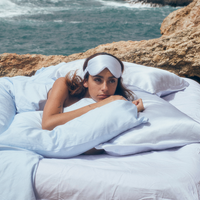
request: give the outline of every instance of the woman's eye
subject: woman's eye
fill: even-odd
[[[110,82],[111,83],[115,83],[116,82],[115,79],[111,79]]]
[[[101,82],[101,79],[99,78],[95,78],[94,81],[97,82]]]

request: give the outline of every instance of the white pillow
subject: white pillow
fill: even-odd
[[[72,72],[73,72],[77,71],[77,75],[78,75],[83,78],[84,76],[83,70],[83,66],[85,59],[82,59],[78,60],[70,62],[64,64],[56,71],[55,76],[56,79],[60,77],[64,77],[67,73]]]
[[[152,94],[156,94],[159,96],[163,96],[171,93],[177,91],[182,90],[188,86],[189,84],[182,78],[168,71],[156,68],[144,66],[132,63],[127,62],[123,62],[124,64],[124,71],[122,76],[123,80],[123,83],[128,86],[132,85],[136,87],[140,90],[148,92]],[[74,71],[78,69],[77,74],[83,77],[83,64],[85,60],[86,59],[81,59],[64,64],[56,71],[55,76],[56,79],[60,77],[64,76],[70,71]]]
[[[13,83],[14,89],[13,93],[15,97],[17,110],[18,113],[23,112],[38,110],[42,110],[45,104],[47,98],[47,94],[49,90],[52,86],[54,82],[57,78],[65,76],[68,72],[78,70],[77,73],[79,76],[83,77],[83,73],[82,69],[85,59],[81,59],[67,63],[61,63],[55,66],[52,66],[38,70],[34,76],[30,77],[15,77],[10,79]],[[133,86],[139,90],[145,91],[151,93],[155,93],[158,95],[162,96],[172,92],[184,89],[188,84],[185,80],[179,77],[174,74],[167,71],[135,64],[131,63],[124,62],[125,70],[123,76],[123,81],[126,86]]]
[[[148,67],[132,63],[124,62],[123,62],[125,66],[125,69],[122,76],[123,77],[123,81],[125,85],[130,86],[130,85],[135,86],[143,90],[152,94],[156,94],[159,96],[163,96],[171,93],[177,91],[182,90],[188,86],[189,84],[182,78],[172,73],[165,70],[160,69],[151,67]]]
[[[13,83],[15,100],[16,105],[17,113],[24,112],[32,111],[43,110],[45,103],[46,103],[48,91],[52,88],[54,81],[55,80],[51,79],[45,78],[47,79],[43,79],[47,82],[41,82],[38,80],[31,80],[25,81],[23,80],[21,81],[17,79],[12,80]]]
[[[42,111],[26,112],[17,114],[8,130],[3,133],[0,138],[0,143],[6,145],[25,149],[33,151],[46,157],[65,158],[76,156],[92,148],[101,143],[109,140],[124,131],[147,121],[145,117],[137,118],[137,109],[135,105],[130,102],[122,100],[118,100],[93,110],[62,125],[56,127],[51,131],[41,129]],[[93,100],[82,99],[80,102],[82,106],[94,103]],[[77,109],[80,105],[76,104]]]
[[[15,105],[11,91],[13,86],[12,85],[8,78],[0,78],[0,134],[7,130],[13,120],[14,117],[16,113],[16,110]]]
[[[171,93],[177,91],[182,90],[188,86],[189,85],[186,80],[172,73],[165,70],[160,69],[136,64],[127,62],[123,62],[124,64],[124,71],[122,76],[123,80],[123,83],[128,86],[132,85],[136,87],[141,90],[148,92],[152,94],[156,94],[159,96],[163,96]],[[77,74],[83,77],[83,64],[85,60],[86,59],[81,59],[64,64],[56,71],[55,76],[57,78],[64,76],[70,71],[77,70]]]
[[[109,154],[114,155],[123,155],[134,154],[147,151],[154,150],[160,150],[175,147],[179,147],[187,144],[200,142],[200,124],[196,122],[186,115],[164,100],[160,98],[156,95],[149,94],[144,92],[134,91],[138,97],[142,98],[144,103],[145,110],[138,115],[141,117],[145,117],[149,118],[149,122],[136,127],[125,132],[114,138],[108,142],[102,144],[96,147],[98,149],[102,149],[106,150]]]
[[[17,113],[33,111],[43,110],[45,104],[47,99],[47,95],[48,91],[52,88],[54,82],[57,78],[65,76],[68,72],[73,71],[77,69],[81,69],[82,70],[78,70],[78,75],[83,76],[82,68],[84,61],[84,59],[76,61],[75,61],[68,63],[61,63],[55,66],[51,66],[46,68],[42,68],[38,70],[34,76],[30,77],[17,76],[9,79],[12,82],[13,86],[12,92],[14,96],[17,110]]]
[[[182,112],[186,114],[193,119],[199,123],[200,123],[200,84],[195,81],[188,78],[184,78],[189,84],[189,85],[185,90],[173,93],[162,98],[164,99],[177,108]]]

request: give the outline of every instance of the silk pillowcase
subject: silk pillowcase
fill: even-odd
[[[108,142],[102,144],[95,147],[98,149],[103,149],[107,152],[112,155],[125,155],[134,154],[147,151],[154,150],[161,150],[170,148],[183,146],[191,143],[200,142],[200,124],[196,122],[186,115],[167,102],[156,95],[153,95],[146,93],[138,91],[134,91],[137,96],[143,100],[145,109],[144,111],[139,113],[139,117],[145,117],[149,118],[149,122],[136,127],[126,131]]]
[[[167,95],[173,92],[185,89],[188,85],[189,85],[187,81],[173,73],[160,69],[136,64],[127,62],[123,62],[124,66],[124,71],[122,75],[124,85],[127,86],[133,86],[139,90],[145,91],[152,94],[157,94],[158,96],[162,96]],[[56,71],[55,76],[57,78],[64,76],[71,70],[77,70],[77,74],[83,78],[83,74],[82,67],[85,59],[81,59],[64,64]]]
[[[55,66],[52,66],[38,70],[34,76],[30,77],[14,77],[9,79],[13,82],[14,91],[13,89],[13,94],[15,98],[16,107],[18,113],[23,112],[38,110],[42,110],[45,104],[47,98],[47,94],[49,90],[52,86],[55,80],[60,77],[64,77],[67,73],[76,71],[79,76],[83,77],[83,73],[82,68],[85,59],[81,59],[67,63],[61,63]],[[139,65],[132,63],[124,62],[125,69],[123,75],[123,83],[127,86],[134,86],[134,88],[138,90],[143,91],[161,96],[168,94],[172,92],[181,90],[188,86],[188,82],[176,75],[167,71],[150,67]]]
[[[195,81],[188,78],[184,78],[190,85],[183,91],[179,91],[168,95],[162,98],[167,101],[171,104],[177,108],[182,112],[186,114],[193,119],[199,123],[200,123],[200,84]]]
[[[189,84],[187,81],[171,72],[164,70],[156,68],[135,64],[133,63],[123,62],[125,67],[125,69],[122,76],[123,78],[123,83],[127,86],[135,86],[138,88],[142,89],[142,90],[152,94],[156,94],[159,96],[164,96],[177,91],[185,89]]]
[[[52,79],[45,79],[46,82],[42,82],[38,80],[33,81],[31,79],[27,81],[16,80],[12,80],[14,89],[15,104],[16,104],[17,113],[33,111],[43,110],[44,107],[47,99],[47,95],[49,91],[52,87],[54,83],[54,80]]]
[[[109,140],[124,131],[147,121],[146,117],[137,118],[137,107],[130,102],[122,100],[118,100],[95,109],[62,125],[55,127],[52,131],[41,129],[42,115],[42,111],[24,112],[16,115],[11,125],[0,137],[0,143],[6,145],[26,149],[39,154],[45,157],[58,158],[67,158],[76,156],[92,148],[101,143]],[[76,104],[76,107],[73,107],[74,109],[93,103],[93,100],[82,99],[80,101],[81,105]]]

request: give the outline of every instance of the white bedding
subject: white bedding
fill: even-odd
[[[113,157],[108,155],[80,156],[70,159],[44,159],[40,161],[36,176],[35,183],[36,193],[37,199],[60,200],[93,200],[97,199],[102,200],[200,200],[200,144],[191,144],[178,149],[174,149],[162,151],[155,151],[131,156]]]
[[[105,154],[101,155],[89,156],[82,155],[71,159],[44,159],[40,161],[35,180],[35,188],[37,199],[40,200],[46,199],[51,200],[59,200],[63,199],[76,200],[88,200],[92,199],[109,200],[176,200],[200,200],[200,143],[186,145],[180,148],[176,148],[160,151],[154,151],[127,156],[116,157]],[[194,81],[189,80],[190,86],[185,90],[164,97],[162,98],[171,103],[181,111],[197,121],[200,120],[196,112],[189,112],[191,108],[199,109],[198,97],[200,90],[200,85]],[[197,92],[193,94],[192,104],[188,103],[191,91]],[[183,96],[188,98],[183,98]]]
[[[157,107],[156,105],[164,102],[163,107],[172,104],[173,109],[160,110],[161,115],[165,111],[169,113],[176,108],[180,110],[174,119],[182,121],[181,114],[188,121],[192,130],[181,129],[175,124],[174,129],[176,134],[169,133],[165,135],[169,140],[169,146],[164,145],[157,148],[145,148],[140,151],[135,151],[133,142],[131,152],[126,152],[121,155],[129,154],[140,152],[140,154],[121,157],[113,157],[107,154],[92,156],[80,156],[69,159],[63,159],[70,156],[60,156],[60,150],[65,154],[65,149],[61,148],[66,145],[77,140],[61,140],[58,136],[66,137],[64,128],[71,123],[56,127],[52,132],[45,131],[41,129],[41,124],[42,110],[46,101],[47,93],[56,79],[65,75],[70,69],[80,69],[84,60],[79,60],[71,63],[64,63],[44,69],[39,70],[35,76],[29,77],[0,78],[0,158],[0,199],[13,200],[35,200],[35,195],[40,199],[128,199],[154,199],[158,200],[175,199],[189,199],[193,200],[200,199],[199,190],[200,181],[199,166],[200,146],[199,142],[200,138],[200,133],[198,130],[200,119],[198,112],[200,108],[199,102],[200,86],[195,82],[191,81],[187,81],[171,73],[157,69],[144,67],[131,63],[125,63],[124,81],[129,87],[133,87],[137,94],[144,93],[145,96],[152,95],[153,100],[150,98],[144,99],[145,112],[143,112],[145,118],[148,111],[151,116],[148,123],[155,128],[154,135],[159,139],[156,141],[164,141],[162,131],[158,131],[157,126],[164,122],[161,120],[163,116],[155,118],[153,114]],[[129,109],[135,110],[131,102],[125,102],[123,107],[124,113],[124,117],[120,114],[123,110],[118,109],[118,119],[109,121],[113,126],[108,126],[110,130],[105,127],[110,134],[114,128],[117,130],[115,123],[120,125],[123,121],[127,123],[126,117]],[[140,145],[142,146],[145,140],[149,141],[146,147],[150,144],[154,144],[154,137],[151,137],[151,132],[147,138],[144,131]],[[79,148],[80,141],[87,140],[87,137],[80,139],[79,132],[72,137],[77,137],[78,141],[74,147]],[[175,142],[178,135],[186,141],[180,144]],[[122,124],[118,134],[124,131],[125,126]],[[149,152],[145,153],[142,151],[151,150],[159,150],[163,151]],[[32,185],[35,178],[35,193],[34,195]],[[89,146],[85,143],[85,147],[90,148],[98,143]],[[166,149],[164,148],[179,147],[179,149]],[[166,123],[170,121],[167,119],[173,116],[169,115],[166,120]],[[120,106],[112,104],[114,109]],[[87,149],[83,149],[75,155],[77,155]],[[91,121],[94,131],[96,126]],[[73,134],[74,127],[79,128],[74,125],[71,130]],[[164,98],[168,103],[162,100],[159,96]],[[45,150],[45,154],[37,149]],[[152,105],[154,97],[157,100]],[[138,113],[135,111],[131,111],[130,116],[133,113]],[[103,131],[99,131],[103,134],[108,135]],[[104,138],[106,142],[110,138]],[[44,158],[46,156],[55,158]],[[195,94],[191,95],[192,90]],[[191,99],[192,104],[188,103]],[[119,152],[115,154],[120,156]],[[190,110],[194,112],[187,112]],[[180,91],[173,94],[176,91]]]

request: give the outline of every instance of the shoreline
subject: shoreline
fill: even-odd
[[[175,7],[183,6],[187,6],[194,0],[135,0],[137,1],[133,0],[124,0],[132,4],[139,3],[139,2],[143,4],[149,4],[153,6],[151,7],[157,7],[168,6],[166,5],[170,6]]]
[[[191,78],[200,82],[200,15],[199,17],[200,9],[200,1],[194,0],[192,3],[185,7],[177,10],[171,13],[164,19],[160,29],[162,36],[156,39],[136,41],[122,41],[104,44],[98,46],[85,52],[78,53],[67,56],[55,55],[48,56],[36,54],[31,55],[27,54],[22,55],[6,53],[0,55],[0,78],[5,76],[10,77],[20,75],[29,76],[33,75],[36,71],[42,67],[47,67],[52,65],[56,65],[62,62],[68,62],[80,59],[86,58],[91,55],[98,52],[106,52],[116,56],[123,61],[159,68],[175,73],[179,76]]]

